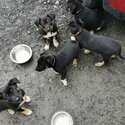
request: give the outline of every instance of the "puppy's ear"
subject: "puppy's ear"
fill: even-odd
[[[52,56],[47,56],[46,58],[46,62],[49,68],[50,67],[53,65],[54,59],[53,60]]]
[[[55,21],[55,14],[50,14],[46,15],[50,18],[51,18],[52,21]]]
[[[39,18],[35,21],[35,25],[39,28],[39,23],[40,25],[41,18]]]
[[[21,83],[20,82],[17,78],[14,78],[10,80],[8,84],[9,85],[16,85],[17,83]]]

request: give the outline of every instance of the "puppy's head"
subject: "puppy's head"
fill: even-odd
[[[80,0],[68,0],[67,3],[67,5],[70,10],[72,14],[76,14],[80,9],[81,11],[82,6],[82,2],[84,1]]]
[[[36,71],[38,71],[39,72],[45,70],[48,66],[48,68],[53,66],[54,62],[54,57],[45,52],[41,54],[40,53],[40,57],[37,62]]]
[[[81,31],[82,29],[83,28],[79,26],[76,22],[73,21],[69,23],[69,29],[71,33],[75,35],[76,33]]]
[[[48,14],[48,15],[42,18],[38,18],[35,22],[35,25],[40,29],[41,27],[43,31],[44,30],[46,32],[52,31],[53,30],[53,26],[55,23],[55,15],[53,14]]]
[[[10,103],[14,104],[18,104],[22,102],[23,101],[24,91],[16,86],[18,85],[16,84],[20,83],[17,78],[14,78],[10,80],[7,85],[3,87],[3,88],[0,92],[0,99],[8,101]]]

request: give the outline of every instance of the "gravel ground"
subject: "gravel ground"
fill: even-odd
[[[50,125],[50,120],[53,113],[58,110],[64,110],[69,112],[73,117],[74,121],[74,125],[125,125],[125,81],[124,83],[125,75],[125,61],[120,59],[119,58],[111,61],[109,65],[101,68],[97,68],[93,65],[96,61],[98,56],[94,54],[87,55],[81,54],[79,60],[77,67],[69,66],[67,77],[68,82],[69,86],[65,87],[60,83],[58,75],[55,75],[52,69],[48,69],[43,72],[39,73],[35,71],[36,62],[43,46],[43,42],[39,36],[36,26],[35,27],[34,22],[37,18],[52,12],[56,14],[56,21],[59,28],[60,43],[60,47],[57,49],[52,48],[49,52],[54,53],[58,52],[65,44],[69,40],[70,36],[68,29],[68,22],[72,19],[72,15],[66,11],[66,0],[60,0],[59,3],[54,0],[47,1],[45,0],[0,0],[0,62],[0,84],[1,86],[7,83],[11,78],[16,77],[21,81],[20,87],[24,89],[28,95],[32,98],[32,102],[29,105],[30,109],[32,109],[34,113],[30,116],[26,117],[18,113],[11,115],[6,111],[0,112],[0,125]],[[125,23],[116,20],[108,14],[107,16],[108,22],[107,28],[97,33],[117,39],[122,46],[123,50],[122,55],[125,55]],[[17,45],[22,43],[27,44],[32,48],[33,52],[33,58],[27,63],[22,65],[18,65],[12,62],[9,57],[9,54],[12,48]]]

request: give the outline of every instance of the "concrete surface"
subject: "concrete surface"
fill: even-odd
[[[69,86],[65,87],[60,83],[59,79],[59,75],[55,75],[52,69],[48,69],[43,72],[39,73],[34,71],[43,43],[39,37],[37,29],[34,22],[37,18],[48,13],[53,12],[56,14],[56,21],[58,25],[59,29],[60,37],[60,47],[57,49],[52,49],[48,52],[55,53],[61,49],[65,43],[69,41],[70,35],[68,29],[68,23],[71,19],[71,13],[66,11],[66,0],[60,0],[60,3],[55,4],[54,0],[47,1],[45,0],[0,0],[0,85],[6,84],[11,78],[16,77],[21,81],[20,87],[24,89],[28,95],[32,98],[32,102],[28,105],[33,111],[32,115],[28,117],[23,116],[17,112],[15,115],[11,115],[6,111],[0,112],[0,125],[50,125],[51,116],[55,111],[60,110],[64,110],[69,112],[73,117],[74,121],[74,125],[125,125],[125,61],[120,59],[119,58],[111,61],[109,65],[101,68],[96,68],[94,65],[98,57],[95,54],[85,55],[82,53],[79,59],[78,67],[69,66],[67,78]],[[122,55],[125,55],[125,23],[116,20],[108,15],[108,27],[98,33],[117,39],[122,46],[123,50]],[[9,57],[9,53],[14,46],[19,44],[22,43],[29,45],[33,51],[33,58],[27,63],[23,65],[18,65],[12,62]]]

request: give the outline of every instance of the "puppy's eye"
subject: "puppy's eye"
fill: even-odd
[[[9,89],[10,92],[13,92],[13,89]]]

